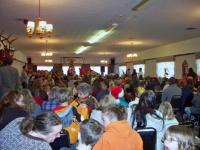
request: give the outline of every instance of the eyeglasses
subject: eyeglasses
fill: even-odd
[[[168,141],[170,143],[174,142],[178,142],[178,140],[176,138],[172,137],[163,137],[161,140],[162,143],[164,143],[164,141]]]

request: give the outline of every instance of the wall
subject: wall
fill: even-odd
[[[184,60],[186,60],[188,64],[189,69],[191,66],[195,71],[196,73],[196,58],[194,54],[192,54],[190,55],[176,56],[175,59],[175,77],[179,79],[182,78],[182,64]]]
[[[164,59],[170,57],[171,55],[172,59],[174,56],[175,66],[175,77],[177,78],[181,78],[182,71],[180,70],[181,68],[182,62],[185,60],[187,60],[189,67],[192,67],[196,72],[196,54],[200,52],[200,37],[196,38],[195,38],[178,42],[162,46],[150,49],[144,51],[138,52],[138,57],[136,58],[134,58],[134,62],[128,64],[127,66],[130,67],[130,64],[134,65],[133,64],[136,62],[141,61],[145,61],[145,76],[148,75],[156,75],[156,61],[162,61],[162,57]],[[126,55],[119,57],[116,60],[117,64],[118,63],[124,64],[122,63],[128,61],[126,57]],[[157,60],[153,62],[155,63],[154,65],[152,61],[147,61],[150,59],[154,59]],[[179,55],[183,55],[184,56],[179,56]],[[125,64],[127,64],[127,63],[123,63]]]
[[[133,59],[136,61],[139,61],[149,59],[164,57],[172,56],[195,53],[200,52],[200,36],[199,38],[195,38],[174,43],[163,46],[158,47],[154,48],[139,52],[137,52],[138,56],[139,57]],[[126,55],[119,57],[116,59],[117,63],[121,63],[126,62],[128,61],[126,57]]]
[[[150,60],[146,60],[145,63],[145,76],[150,76],[155,77],[156,75],[156,60],[154,59]]]

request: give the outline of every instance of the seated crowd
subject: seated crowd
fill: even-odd
[[[42,71],[34,73],[29,73],[29,77],[26,83],[23,82],[23,87],[16,90],[12,89],[8,92],[4,93],[0,100],[0,150],[7,150],[80,150],[143,150],[145,146],[146,142],[138,130],[148,128],[155,128],[155,137],[154,150],[195,150],[195,137],[198,138],[196,133],[193,129],[186,127],[185,122],[197,123],[199,126],[200,118],[200,86],[196,79],[190,77],[177,81],[174,77],[161,79],[148,77],[144,78],[140,75],[134,74],[125,74],[121,77],[118,75],[111,75],[103,76],[93,73],[85,74],[83,77],[58,75],[54,72],[49,73]],[[173,102],[176,96],[178,105],[176,110]]]

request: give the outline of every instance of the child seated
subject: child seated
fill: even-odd
[[[79,137],[79,142],[77,148],[77,150],[91,150],[94,144],[98,141],[100,137],[103,133],[104,129],[103,124],[102,126],[99,122],[92,119],[88,119],[90,120],[85,120],[81,123]]]
[[[164,149],[167,150],[195,150],[194,139],[194,135],[192,130],[186,127],[178,125],[173,126],[169,127],[165,133],[163,140],[164,144]]]

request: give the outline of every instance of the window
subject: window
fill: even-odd
[[[105,66],[105,70],[104,75],[107,75],[108,73],[108,66]]]
[[[161,62],[157,63],[157,69],[156,67],[157,71],[157,76],[160,77],[167,77],[167,78],[175,76],[174,75],[174,73],[175,63],[171,61],[169,62]]]
[[[124,66],[119,66],[119,75],[121,76],[126,73],[126,68],[128,67]]]
[[[200,59],[198,59],[196,60],[197,70],[197,75],[200,75]]]
[[[74,69],[75,67],[75,71],[77,75],[80,75],[80,70],[81,66],[75,66]]]
[[[136,72],[139,73],[139,68],[142,68],[143,75],[144,77],[145,65],[146,64],[137,64],[132,66],[134,67],[132,68],[136,69]]]
[[[92,66],[90,67],[91,69],[92,70],[100,74],[101,74],[101,70],[100,66]]]
[[[67,74],[67,73],[69,66],[63,66],[62,68],[63,70],[63,72],[66,76]]]
[[[53,66],[37,66],[37,70],[41,70],[48,71],[50,72],[53,68]]]

